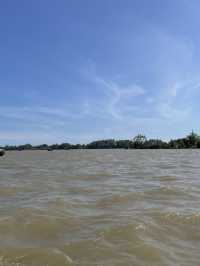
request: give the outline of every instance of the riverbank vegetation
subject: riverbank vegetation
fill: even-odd
[[[193,132],[187,136],[183,138],[177,139],[173,139],[167,142],[160,139],[148,139],[143,135],[140,134],[130,140],[117,140],[111,139],[99,140],[86,144],[73,144],[67,143],[47,145],[47,144],[38,145],[34,145],[28,144],[16,146],[7,145],[1,148],[5,150],[50,150],[48,151],[55,150],[59,150],[82,149],[171,149],[194,148],[200,148],[200,136]]]

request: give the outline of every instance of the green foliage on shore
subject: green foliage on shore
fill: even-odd
[[[147,139],[145,135],[140,134],[136,136],[130,140],[120,140],[110,139],[100,140],[94,141],[88,144],[73,144],[67,143],[47,145],[47,144],[38,145],[34,146],[30,144],[21,145],[17,146],[12,146],[8,145],[2,148],[6,150],[50,150],[48,151],[55,150],[60,150],[83,149],[175,149],[200,148],[200,136],[192,131],[189,135],[184,138],[176,139],[168,141],[170,142],[163,141],[159,139]]]

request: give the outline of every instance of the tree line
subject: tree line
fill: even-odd
[[[99,140],[86,144],[74,144],[66,143],[47,145],[48,144],[36,145],[26,144],[17,146],[11,145],[7,145],[1,148],[8,150],[50,150],[48,151],[55,150],[61,150],[84,149],[172,149],[195,148],[200,148],[200,136],[192,131],[189,135],[184,138],[174,139],[167,142],[160,139],[147,139],[145,135],[139,134],[130,140],[119,140],[111,139]]]

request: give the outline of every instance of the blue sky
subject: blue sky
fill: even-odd
[[[150,137],[169,139],[183,136],[189,133],[192,129],[200,133],[200,107],[199,103],[200,91],[200,1],[196,0],[83,0],[17,0],[0,1],[0,126],[0,144],[72,142],[88,142],[95,139],[112,138],[132,138],[138,133],[143,133]]]

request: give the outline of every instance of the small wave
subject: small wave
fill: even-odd
[[[187,199],[191,196],[189,192],[185,189],[180,188],[176,186],[166,185],[168,186],[161,186],[157,188],[152,188],[154,189],[144,191],[143,194],[144,198],[148,198],[153,200],[156,199],[161,200],[165,199],[170,200],[173,198],[177,199],[182,198],[187,198]]]
[[[18,192],[19,190],[20,192],[20,188],[16,187],[0,187],[0,198],[11,197],[15,196]]]
[[[148,243],[145,239],[144,234],[145,236],[146,225],[142,223],[134,223],[136,224],[131,223],[133,224],[128,224],[123,226],[119,226],[113,227],[105,231],[104,232],[103,234],[105,241],[116,247],[117,251],[120,254],[130,254],[138,261],[154,262],[160,262],[161,260],[161,253],[160,248],[152,243]]]
[[[161,223],[166,224],[175,224],[179,225],[183,224],[194,225],[200,225],[200,214],[199,212],[195,213],[187,214],[182,214],[178,212],[169,212],[165,213],[155,214],[155,218],[157,218]]]
[[[103,208],[107,206],[111,206],[121,204],[125,204],[129,202],[133,203],[134,200],[138,200],[141,196],[141,193],[139,192],[134,192],[130,193],[122,195],[114,195],[106,197],[103,198],[97,201],[96,205],[97,207],[101,207]]]
[[[0,251],[0,266],[30,266],[34,265],[41,266],[47,265],[49,266],[53,266],[57,265],[62,266],[73,265],[73,260],[66,254],[58,249],[54,248],[53,249],[43,248],[9,248],[1,250]]]
[[[68,234],[72,234],[70,233],[75,232],[80,228],[80,223],[79,219],[68,215],[58,216],[53,215],[35,211],[35,212],[31,209],[19,212],[13,216],[1,217],[0,222],[0,239],[9,239],[9,236],[14,239],[17,239],[22,241],[26,240],[27,241],[42,241],[46,242],[49,241],[62,239]]]
[[[165,175],[163,176],[157,176],[152,178],[153,180],[157,180],[161,182],[164,182],[175,181],[179,178],[177,176],[171,175]]]
[[[87,239],[79,241],[66,245],[64,249],[66,253],[70,255],[78,265],[91,265],[89,266],[98,265],[140,265],[145,261],[148,265],[149,262],[154,263],[161,261],[161,253],[159,248],[150,243],[146,243],[146,242],[140,235],[142,230],[143,232],[145,227],[140,224],[134,223],[136,224],[131,224],[115,226],[100,231],[98,237],[91,239]]]

